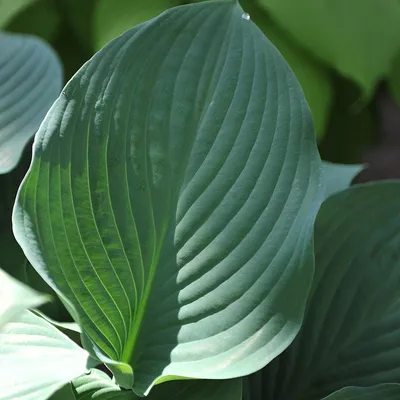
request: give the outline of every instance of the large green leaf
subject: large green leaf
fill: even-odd
[[[345,76],[351,78],[360,85],[367,96],[371,95],[377,81],[383,78],[389,73],[394,56],[400,49],[400,5],[398,0],[387,0],[383,2],[372,0],[304,0],[297,2],[290,0],[258,0],[260,4],[270,11],[275,19],[304,47],[336,69]]]
[[[146,398],[149,400],[242,400],[241,379],[235,379],[233,380],[192,380],[168,382],[154,387]],[[90,374],[84,375],[76,379],[72,382],[76,400],[87,400],[91,399],[102,400],[140,400],[131,390],[124,390],[119,387],[104,373],[94,368]]]
[[[0,328],[1,328],[10,321],[21,313],[23,310],[37,307],[49,300],[48,296],[39,293],[15,279],[0,269]]]
[[[7,25],[9,21],[25,9],[31,4],[35,3],[38,0],[0,0],[0,29],[3,29]]]
[[[180,0],[126,0],[98,0],[95,9],[93,17],[93,29],[94,47],[96,51],[100,49],[110,41],[129,29],[140,23],[155,17],[167,9],[174,6],[178,5]]]
[[[324,400],[387,400],[396,400],[400,398],[400,384],[384,384],[371,387],[352,387],[344,388],[328,396]]]
[[[146,393],[154,382],[182,377],[222,379],[245,375],[261,368],[284,350],[292,341],[300,328],[313,274],[312,236],[314,219],[324,194],[320,164],[311,116],[300,87],[288,66],[276,49],[247,17],[235,1],[218,1],[175,8],[119,37],[91,59],[67,85],[47,116],[35,139],[33,163],[18,193],[13,218],[14,232],[28,259],[50,285],[74,307],[84,332],[84,342],[104,362],[109,363],[123,387],[131,387],[134,372],[134,389],[138,394]]]
[[[36,132],[42,120],[53,102],[57,97],[60,91],[62,83],[62,73],[61,66],[56,55],[50,47],[38,38],[22,35],[0,33],[0,46],[1,50],[0,57],[0,174],[6,173],[15,167],[27,142]]]
[[[316,273],[303,327],[291,347],[262,371],[250,377],[246,384],[246,399],[303,400],[319,399],[346,386],[370,386],[385,383],[400,383],[400,352],[398,347],[400,327],[399,293],[400,269],[400,207],[398,201],[400,194],[400,182],[383,182],[352,187],[329,198],[324,202],[317,218],[315,231]]]
[[[314,59],[292,40],[287,35],[281,28],[271,20],[264,10],[254,4],[253,0],[247,0],[240,3],[249,14],[251,18],[267,37],[278,49],[287,61],[301,85],[312,112],[317,137],[320,138],[324,135],[330,111],[333,91],[330,74],[328,73],[327,69]]]
[[[0,330],[0,374],[2,378],[0,382],[0,400],[45,400],[49,397],[66,383],[86,372],[86,367],[88,360],[88,353],[43,319],[26,310],[17,316]]]

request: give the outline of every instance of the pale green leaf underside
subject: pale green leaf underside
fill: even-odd
[[[0,387],[0,400],[45,400],[65,384],[85,372],[88,359],[88,353],[77,345],[46,321],[28,311],[24,311],[7,324],[0,332],[0,372],[1,376]]]
[[[400,383],[400,354],[398,343],[400,328],[399,294],[400,266],[399,252],[400,244],[400,216],[398,199],[400,195],[400,182],[383,182],[352,187],[327,199],[323,204],[317,218],[315,231],[316,271],[311,294],[303,327],[291,347],[261,372],[252,376],[245,386],[253,388],[265,400],[317,400],[345,386],[367,386],[390,382]]]
[[[240,378],[233,380],[213,380],[177,381],[164,383],[153,388],[146,398],[149,400],[242,400],[242,391]],[[103,372],[96,369],[89,374],[81,376],[72,382],[76,400],[138,400],[143,397],[138,397],[130,390],[122,390]]]
[[[18,281],[0,269],[0,330],[8,322],[12,320],[16,316],[20,314],[23,310],[38,307],[50,299],[49,297],[37,292],[29,287]]]
[[[389,384],[391,383],[368,387],[350,387],[344,388],[324,398],[324,400],[396,400],[400,398],[400,384]]]
[[[62,84],[62,69],[58,58],[51,48],[44,42],[32,36],[11,34],[0,32],[0,162],[0,174],[6,173],[15,167],[26,144],[36,132],[41,122],[52,104],[59,94]]]
[[[59,322],[52,319],[41,312],[36,310],[35,309],[34,313],[48,322],[57,328],[61,330],[71,331],[77,333],[81,333],[81,329],[79,325],[77,323],[73,322]]]
[[[258,0],[259,4],[269,10],[276,21],[291,34],[294,39],[313,54],[326,62],[347,77],[352,79],[359,84],[367,96],[371,95],[377,81],[388,75],[393,59],[400,48],[400,3],[396,0],[387,0],[383,3],[375,0],[304,0],[298,3],[291,0]]]
[[[136,392],[143,393],[160,377],[229,378],[248,374],[267,364],[290,344],[300,327],[313,273],[312,236],[313,223],[324,192],[311,115],[299,85],[282,57],[254,24],[243,17],[243,10],[233,1],[203,3],[175,8],[119,37],[94,56],[67,85],[49,113],[35,139],[33,164],[19,192],[13,218],[15,235],[31,263],[54,289],[72,303],[98,357],[129,363],[134,372]]]

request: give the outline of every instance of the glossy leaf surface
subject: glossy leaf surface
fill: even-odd
[[[324,192],[311,114],[299,85],[283,58],[234,1],[218,1],[174,8],[148,23],[142,24],[113,41],[91,59],[67,85],[49,113],[35,139],[33,163],[17,197],[14,213],[14,233],[29,260],[47,282],[75,308],[86,337],[85,345],[112,368],[120,384],[141,394],[145,393],[160,379],[166,380],[181,377],[222,379],[245,375],[263,367],[289,345],[300,328],[313,273],[312,233],[314,220]]]

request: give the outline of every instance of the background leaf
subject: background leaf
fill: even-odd
[[[311,400],[318,399],[346,386],[369,386],[385,383],[400,383],[400,352],[398,348],[398,339],[400,330],[399,293],[400,267],[400,217],[398,199],[400,192],[400,182],[384,182],[353,187],[328,198],[323,204],[317,218],[315,231],[316,271],[304,325],[291,347],[262,371],[250,377],[246,383],[247,399]]]
[[[3,29],[9,22],[14,17],[20,12],[30,5],[38,0],[0,0],[0,29]]]
[[[326,198],[336,193],[344,190],[348,188],[355,177],[363,170],[364,166],[362,165],[349,165],[332,163],[324,161],[322,164],[324,173],[324,177],[326,188],[325,196]]]
[[[393,62],[392,68],[389,76],[388,83],[392,94],[397,102],[397,104],[400,104],[400,51],[399,51]]]
[[[55,1],[51,0],[37,0],[33,2],[14,17],[5,27],[6,31],[34,35],[39,37],[49,42],[53,40],[60,26],[61,18],[55,5]]]
[[[0,384],[0,400],[7,400],[45,400],[49,397],[66,383],[85,372],[88,359],[88,353],[82,349],[46,321],[28,311],[24,311],[7,324],[0,332],[0,373],[2,377]]]
[[[344,388],[325,398],[324,400],[377,400],[375,399],[384,400],[395,400],[399,398],[400,394],[400,385],[396,384],[384,384],[371,387],[364,388],[360,387],[354,387]]]
[[[50,299],[48,297],[39,293],[27,286],[16,280],[2,270],[0,268],[0,329],[7,323],[20,314],[23,310],[37,307]]]
[[[118,382],[128,387],[132,367],[134,373],[134,390],[142,395],[160,377],[228,378],[245,375],[264,366],[288,346],[300,328],[313,272],[312,236],[314,219],[323,196],[320,164],[310,112],[298,83],[281,56],[236,3],[223,1],[175,8],[119,37],[91,59],[67,85],[47,116],[35,139],[33,164],[18,194],[14,216],[14,232],[29,260],[47,282],[75,307],[93,352],[118,375]]]
[[[0,57],[0,174],[6,173],[15,167],[27,142],[35,133],[48,110],[60,91],[62,83],[62,73],[61,66],[56,55],[46,43],[34,37],[4,33],[0,33],[0,46],[1,50]]]
[[[86,49],[84,50],[91,50],[95,47],[93,41],[93,14],[98,5],[99,0],[69,0],[59,4],[59,6],[71,27],[76,37],[75,42],[78,43]]]
[[[313,115],[316,134],[319,139],[324,135],[329,115],[333,94],[333,89],[330,75],[328,70],[322,65],[308,54],[294,41],[274,22],[271,19],[262,8],[257,6],[253,0],[249,0],[240,2],[245,10],[250,16],[254,22],[272,42],[279,50],[292,69],[302,88]]]
[[[110,41],[138,24],[151,19],[157,16],[167,9],[179,5],[179,0],[151,0],[151,3],[147,0],[113,0],[112,2],[108,0],[98,0],[93,17],[94,41],[94,50],[99,50]]]
[[[287,30],[292,36],[297,41],[314,55],[320,58],[346,76],[358,83],[367,97],[371,95],[377,81],[388,75],[393,60],[400,47],[399,39],[400,35],[400,3],[396,0],[388,0],[383,3],[372,0],[316,0],[304,0],[298,3],[291,0],[259,0],[259,4],[268,9],[279,24]]]

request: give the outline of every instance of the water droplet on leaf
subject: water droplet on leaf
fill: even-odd
[[[243,13],[242,16],[242,18],[248,21],[248,19],[249,21],[251,17],[250,16],[248,13]]]

